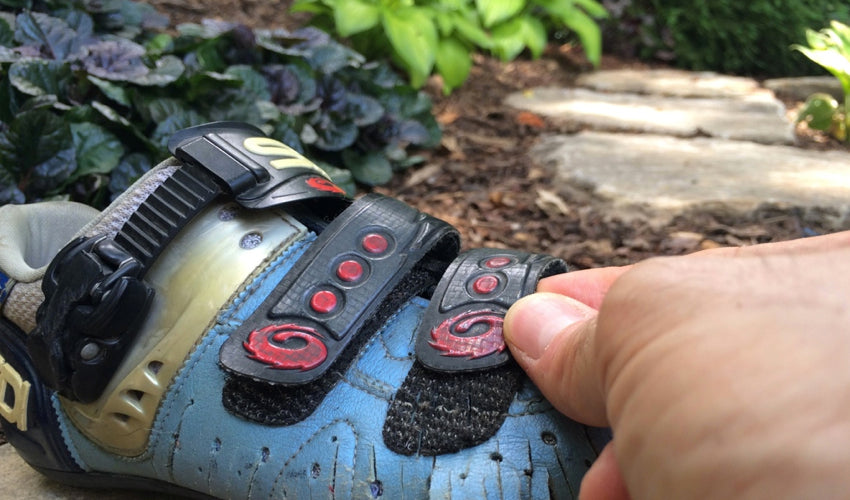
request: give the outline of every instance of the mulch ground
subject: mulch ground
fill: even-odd
[[[508,247],[548,253],[564,258],[575,268],[630,264],[651,256],[677,255],[720,246],[735,246],[791,239],[831,231],[819,213],[805,213],[789,207],[765,206],[751,214],[744,215],[717,209],[690,211],[662,219],[639,210],[620,210],[580,188],[553,184],[551,170],[530,160],[527,153],[541,135],[568,132],[539,116],[505,107],[502,102],[509,93],[537,86],[570,86],[579,73],[590,69],[573,48],[552,46],[544,58],[536,61],[522,60],[506,63],[478,56],[469,81],[447,98],[439,94],[437,84],[427,89],[435,100],[435,115],[445,129],[441,148],[427,155],[426,165],[400,175],[388,186],[376,189],[444,219],[460,228],[469,247],[484,246]],[[823,149],[843,148],[840,144],[801,128],[799,147]],[[605,57],[602,68],[611,68],[646,65]]]

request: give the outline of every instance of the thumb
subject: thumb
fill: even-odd
[[[536,293],[520,299],[510,309],[505,319],[504,329],[505,339],[519,365],[525,370],[543,394],[556,408],[569,417],[586,424],[601,426],[608,425],[600,375],[595,361],[594,346],[597,311],[582,303],[567,296],[551,293]]]

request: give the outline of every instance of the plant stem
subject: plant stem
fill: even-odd
[[[850,134],[847,132],[850,131],[850,93],[845,92],[844,97],[844,141],[850,143]]]

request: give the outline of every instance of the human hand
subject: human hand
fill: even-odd
[[[612,427],[614,437],[583,479],[581,498],[832,498],[850,495],[850,232],[795,241],[734,249],[718,249],[685,256],[652,259],[630,267],[578,271],[542,280],[537,293],[516,302],[505,319],[505,337],[516,359],[552,403],[565,414],[586,424]]]

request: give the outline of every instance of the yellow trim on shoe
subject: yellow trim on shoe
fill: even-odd
[[[28,429],[27,418],[27,411],[31,384],[23,379],[19,373],[0,355],[0,416],[9,422],[15,424],[19,430],[24,432]],[[11,389],[13,391],[12,404],[7,404],[6,399],[7,391]]]

